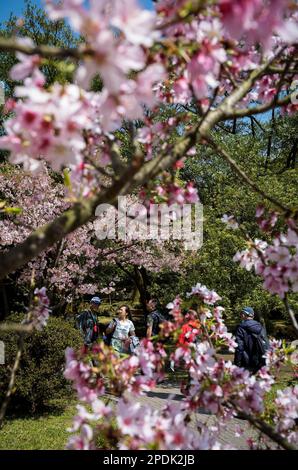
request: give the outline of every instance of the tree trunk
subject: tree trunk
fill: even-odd
[[[136,285],[140,294],[140,302],[142,306],[144,313],[145,314],[146,314],[146,310],[147,292],[147,284],[146,273],[146,269],[142,267],[140,269],[136,266],[134,266],[134,270],[135,280]]]
[[[1,286],[1,290],[2,304],[3,308],[1,308],[0,313],[0,320],[4,320],[4,318],[8,316],[9,312],[9,308],[8,301],[7,297],[6,290],[4,283]]]
[[[132,299],[131,299],[133,303],[137,303],[140,299],[140,294],[138,289],[135,283],[134,286],[132,295]]]

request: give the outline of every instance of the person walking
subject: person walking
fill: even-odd
[[[265,329],[262,324],[254,319],[254,311],[252,307],[244,307],[241,312],[241,323],[238,325],[235,336],[236,336],[237,347],[235,351],[235,355],[234,362],[237,366],[245,368],[254,374],[263,366],[265,365],[265,359],[263,357],[269,346],[267,335]]]
[[[158,311],[157,307],[157,303],[156,299],[152,298],[147,301],[146,306],[147,311],[146,324],[146,335],[147,339],[151,339],[153,335],[154,336],[158,335],[160,330],[160,324],[165,321],[166,321],[166,318]]]
[[[109,324],[106,330],[106,335],[111,335],[111,340],[110,344],[114,350],[121,354],[130,354],[131,352],[130,344],[131,340],[131,337],[135,336],[135,328],[131,318],[130,308],[126,305],[122,305],[119,309],[117,313],[119,318],[114,318]]]
[[[97,319],[97,314],[99,307],[101,303],[101,299],[95,296],[91,299],[89,308],[80,313],[77,318],[77,324],[79,328],[84,339],[84,346],[86,352],[92,346],[98,338],[99,334],[99,329]]]

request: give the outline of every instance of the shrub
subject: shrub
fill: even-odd
[[[20,406],[25,407],[33,412],[44,407],[47,403],[49,399],[54,399],[71,395],[71,387],[64,377],[63,372],[65,360],[65,350],[68,346],[76,348],[83,344],[79,331],[74,328],[72,324],[60,318],[56,318],[52,317],[43,331],[34,333],[26,336],[24,340],[24,348],[16,378],[15,388],[10,405],[16,407]],[[11,369],[14,363],[17,347],[18,335],[14,333],[0,333],[0,339],[5,343],[5,365],[0,365],[0,399],[3,400],[9,381]],[[17,313],[9,317],[9,321],[20,322],[23,317]]]

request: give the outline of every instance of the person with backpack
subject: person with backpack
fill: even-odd
[[[236,336],[237,347],[235,353],[235,357],[234,361],[235,365],[245,368],[254,374],[262,367],[265,365],[265,358],[263,357],[269,347],[269,343],[265,329],[258,321],[254,320],[254,310],[250,307],[244,307],[241,312],[242,322],[238,325],[235,336]]]
[[[94,342],[98,339],[99,333],[99,329],[97,319],[97,313],[99,309],[99,305],[101,304],[101,299],[98,297],[93,297],[90,302],[90,308],[80,313],[77,318],[77,324],[79,328],[84,339],[84,344],[85,350],[91,347]]]
[[[116,351],[121,354],[129,354],[132,352],[131,345],[132,338],[136,338],[135,335],[135,328],[131,318],[130,308],[126,305],[124,305],[119,308],[118,312],[118,318],[114,318],[109,324],[106,330],[106,337],[110,337],[110,344],[112,348]]]
[[[147,312],[146,323],[146,336],[149,340],[152,336],[155,336],[159,334],[160,330],[160,326],[162,322],[166,321],[166,319],[157,309],[157,303],[156,299],[150,298],[146,303]]]

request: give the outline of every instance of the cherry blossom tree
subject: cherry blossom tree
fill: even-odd
[[[235,256],[247,267],[254,267],[264,279],[264,288],[283,297],[290,289],[296,291],[297,244],[296,211],[260,188],[215,137],[214,127],[225,121],[255,116],[273,109],[289,114],[297,111],[297,101],[289,88],[297,76],[297,12],[295,2],[290,0],[199,0],[194,2],[165,0],[157,1],[155,11],[143,11],[135,0],[91,0],[87,9],[82,0],[46,1],[47,13],[52,20],[68,19],[74,31],[85,39],[78,47],[37,46],[29,37],[0,38],[0,51],[17,53],[18,63],[10,70],[11,78],[23,82],[15,87],[13,99],[6,103],[5,135],[0,138],[0,147],[10,152],[9,162],[36,174],[50,168],[56,174],[66,170],[71,182],[71,202],[63,212],[43,221],[12,248],[6,247],[0,257],[0,279],[14,272],[66,239],[95,219],[96,206],[103,203],[116,205],[118,196],[142,191],[149,201],[157,194],[169,202],[196,202],[197,190],[193,184],[178,185],[168,178],[197,147],[209,146],[235,171],[235,176],[270,203],[280,218],[289,221],[289,230],[276,238],[271,246],[256,240],[249,250]],[[72,429],[81,433],[70,440],[69,448],[96,448],[96,431],[110,439],[109,444],[119,448],[196,449],[219,448],[215,433],[201,425],[199,433],[192,433],[188,426],[190,411],[202,405],[217,415],[218,429],[238,412],[262,433],[263,444],[270,446],[272,439],[280,448],[293,449],[297,440],[297,386],[281,391],[276,400],[278,411],[271,426],[262,419],[264,397],[274,382],[270,367],[280,360],[281,352],[271,353],[267,364],[256,377],[231,364],[216,360],[215,347],[223,343],[233,350],[235,345],[221,318],[221,307],[212,307],[219,296],[198,284],[191,293],[204,302],[196,314],[200,320],[202,341],[199,345],[190,344],[185,351],[175,350],[174,361],[182,359],[190,377],[190,387],[182,404],[174,407],[169,403],[159,417],[149,406],[145,411],[137,401],[131,401],[123,392],[140,393],[153,387],[157,379],[162,377],[165,352],[162,345],[145,340],[135,356],[120,361],[100,343],[92,352],[102,365],[92,368],[83,352],[67,351],[66,377],[73,380],[79,398],[92,406],[92,414],[81,405]],[[73,60],[74,65],[73,82],[63,84],[56,82],[48,87],[41,67],[53,58]],[[167,324],[163,332],[166,337],[174,335],[184,321],[178,297],[173,303],[172,313],[174,321]],[[104,379],[108,374],[111,387],[121,396],[115,412],[99,398],[105,393]],[[131,154],[123,158],[118,132],[126,120],[128,124]],[[160,120],[160,110],[178,106],[184,111],[171,118]],[[91,81],[97,74],[102,78],[103,87],[99,92],[91,91]],[[264,225],[274,225],[275,214]],[[136,120],[142,121],[143,126],[137,130]],[[117,423],[116,431],[111,428],[111,420]],[[227,215],[223,220],[235,225]],[[97,422],[95,434],[90,424]],[[288,308],[294,324],[295,314]],[[135,375],[140,368],[143,375]],[[259,443],[251,442],[252,449]]]
[[[5,172],[0,175],[1,194],[5,197],[2,202],[3,217],[0,226],[0,242],[3,249],[14,246],[23,241],[35,229],[42,223],[50,221],[53,216],[57,216],[70,206],[69,194],[63,182],[57,183],[46,167],[44,172],[34,176],[30,173],[8,165]],[[97,285],[92,282],[92,276],[89,275],[96,264],[98,252],[92,243],[92,234],[87,224],[70,234],[62,241],[42,253],[35,259],[31,261],[20,270],[16,279],[17,285],[30,291],[31,275],[34,270],[35,282],[39,285],[46,285],[53,307],[55,311],[54,298],[61,297],[69,301],[84,293],[95,293]]]
[[[59,4],[48,1],[48,13],[53,20],[69,17],[72,27],[86,38],[86,45],[70,49],[37,46],[18,37],[14,40],[1,39],[1,50],[18,51],[20,61],[11,71],[12,75],[24,80],[24,85],[15,88],[14,116],[8,119],[5,124],[7,135],[1,138],[1,146],[11,150],[11,161],[37,171],[45,160],[55,171],[65,166],[72,168],[74,177],[91,190],[88,199],[80,199],[59,218],[30,236],[10,254],[4,254],[1,261],[2,277],[16,269],[81,225],[92,219],[97,205],[102,202],[114,202],[118,194],[124,194],[154,177],[183,157],[198,141],[213,146],[247,184],[262,194],[256,183],[252,181],[226,152],[213,141],[211,131],[215,124],[229,119],[259,114],[274,107],[283,107],[285,112],[293,112],[295,107],[287,90],[295,76],[295,16],[291,9],[291,2],[278,2],[271,8],[271,2],[240,2],[245,23],[239,39],[239,29],[235,28],[239,12],[232,1],[215,4],[207,2],[195,2],[189,5],[184,2],[157,2],[157,12],[143,12],[134,0],[123,7],[113,1],[113,8],[101,2],[91,2],[89,10],[85,9],[82,2],[66,2]],[[135,153],[128,163],[121,161],[116,140],[111,135],[121,124],[124,116],[127,120],[141,119],[144,111],[143,105],[151,109],[147,123],[146,151],[132,131],[132,143],[135,147]],[[36,63],[36,56],[46,59],[53,57],[62,58],[68,56],[79,63],[75,76],[76,84],[63,85],[55,84],[49,89],[45,89],[45,80]],[[161,126],[159,132],[150,133],[154,114],[162,104],[176,103],[195,105],[200,110],[195,122],[190,125],[188,113]],[[100,93],[88,92],[88,81],[97,72],[103,78],[104,88]],[[171,142],[171,131],[184,124],[184,132],[173,149]],[[99,192],[95,172],[105,173],[110,184],[102,184]],[[282,213],[289,209],[269,195],[263,193]],[[262,84],[266,80],[272,84],[270,97],[264,96]],[[175,86],[177,82],[184,87],[186,98],[180,96]],[[152,145],[161,150],[151,158],[150,149]],[[121,35],[113,34],[113,28],[121,31]],[[252,105],[252,100],[261,102],[256,106]],[[135,72],[133,76],[126,76],[131,70]],[[142,128],[143,142],[146,128]]]

